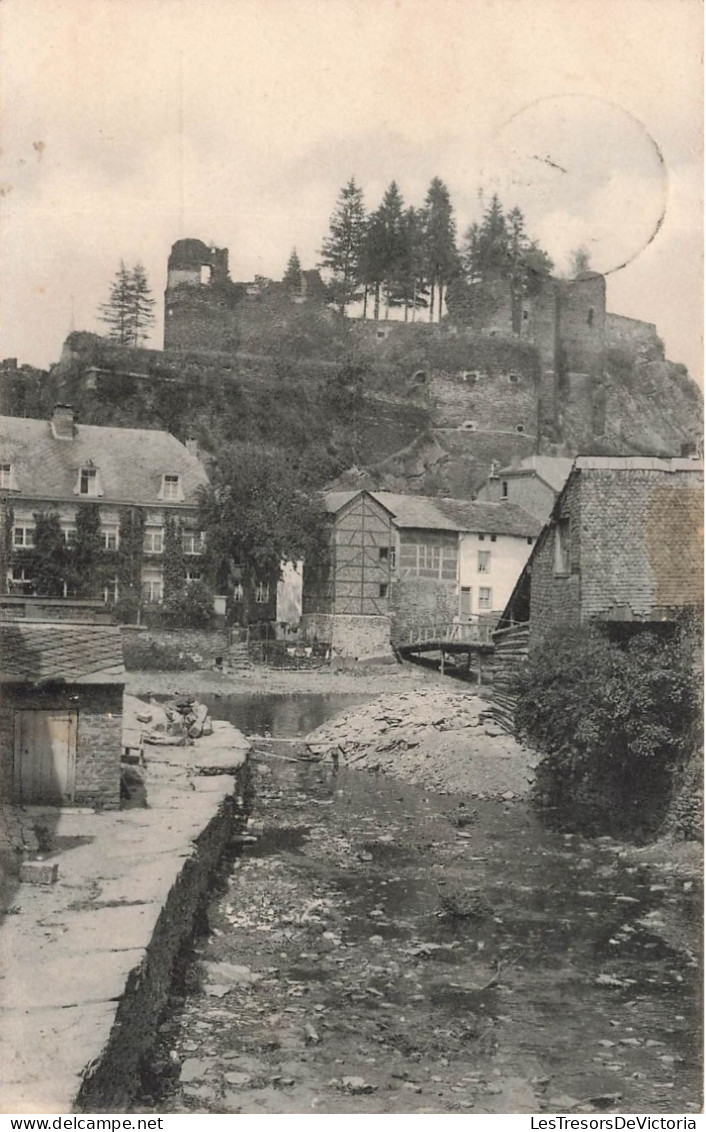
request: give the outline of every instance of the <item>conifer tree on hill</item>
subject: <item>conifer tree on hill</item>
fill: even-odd
[[[410,307],[412,311],[412,320],[414,321],[417,309],[427,307],[428,290],[424,276],[424,243],[425,239],[424,216],[422,211],[410,206],[406,211],[402,219],[403,245],[403,253],[397,281],[399,300],[404,304],[404,320],[408,322]]]
[[[134,265],[131,273],[132,295],[132,343],[138,346],[146,340],[149,331],[155,322],[154,310],[155,304],[147,278],[145,269],[140,261]]]
[[[282,282],[287,289],[292,292],[297,292],[301,289],[302,279],[302,272],[301,263],[295,246],[292,250],[283,277]]]
[[[449,190],[440,178],[435,177],[430,184],[424,204],[424,274],[430,289],[429,320],[433,322],[435,311],[435,300],[438,312],[437,319],[441,320],[445,289],[458,273],[459,263],[456,245],[456,227]]]
[[[340,313],[344,316],[347,305],[360,297],[360,259],[366,224],[366,218],[362,192],[352,176],[350,180],[341,190],[330,222],[329,235],[323,242],[321,253],[321,266],[329,269],[332,275],[331,292],[333,299],[338,305]]]
[[[389,186],[378,209],[371,215],[366,226],[361,259],[361,278],[366,286],[373,286],[375,298],[374,318],[379,318],[380,290],[383,286],[387,313],[391,305],[401,304],[401,281],[404,268],[405,250],[404,204],[397,185],[394,180]]]
[[[121,259],[119,267],[110,285],[108,300],[99,307],[99,319],[109,326],[109,338],[121,345],[130,346],[139,346],[146,338],[149,330],[155,323],[154,309],[155,304],[143,265],[138,262],[129,270]]]
[[[553,268],[552,262],[537,241],[527,235],[523,212],[516,206],[506,213],[498,196],[494,194],[480,223],[473,223],[466,232],[461,252],[461,275],[454,282],[447,295],[449,313],[454,320],[462,324],[482,325],[497,303],[497,283],[505,284],[508,288],[515,327],[519,324],[522,297],[537,293]]]
[[[363,318],[367,318],[369,291],[373,293],[373,319],[379,319],[380,303],[380,292],[386,276],[385,247],[385,220],[379,208],[367,218],[360,256],[360,279],[364,287],[363,304]]]

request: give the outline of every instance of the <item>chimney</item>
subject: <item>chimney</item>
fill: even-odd
[[[75,433],[75,426],[76,414],[74,409],[71,405],[63,404],[56,404],[52,413],[51,424],[52,433],[56,439],[62,439],[73,440]]]
[[[190,437],[185,440],[185,446],[188,452],[197,459],[201,458],[200,457],[199,450],[197,441],[194,437]]]
[[[500,465],[496,460],[492,460],[486,483],[485,496],[487,501],[497,503],[501,502],[502,497],[501,490],[501,481],[498,473]]]

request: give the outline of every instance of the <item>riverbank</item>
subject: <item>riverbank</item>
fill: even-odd
[[[330,668],[290,670],[269,668],[263,665],[227,673],[210,670],[187,672],[145,671],[129,671],[126,675],[126,691],[140,696],[150,692],[156,695],[176,695],[184,692],[225,696],[246,693],[297,694],[301,693],[318,694],[346,693],[379,695],[383,692],[408,692],[420,688],[447,686],[450,681],[432,670],[409,664],[396,664],[364,667],[337,671]]]
[[[156,1061],[169,1069],[135,1098],[135,1106],[160,1113],[313,1114],[699,1112],[702,1080],[699,1065],[696,961],[659,934],[667,916],[697,921],[700,907],[696,887],[621,861],[619,843],[549,832],[524,802],[440,795],[399,779],[262,755],[254,752],[257,804],[249,830],[255,839],[225,870],[208,909],[208,933],[196,940],[161,1027]]]
[[[121,1105],[133,1086],[141,1058],[153,1045],[159,1016],[166,1003],[175,957],[192,932],[196,915],[235,828],[245,820],[243,802],[249,745],[234,727],[220,723],[212,736],[191,747],[150,747],[144,772],[148,806],[101,813],[86,809],[62,809],[55,818],[46,864],[58,866],[58,879],[52,884],[22,884],[15,891],[0,934],[2,952],[0,1060],[3,1066],[2,1111],[12,1113],[108,1111]]]

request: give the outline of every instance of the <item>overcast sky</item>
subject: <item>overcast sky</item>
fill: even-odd
[[[230,248],[231,277],[245,280],[257,273],[280,278],[294,244],[305,266],[314,266],[340,186],[353,174],[363,187],[368,208],[376,207],[387,184],[396,178],[407,203],[419,204],[435,174],[449,184],[461,233],[494,191],[526,212],[529,228],[563,269],[571,249],[582,243],[591,251],[593,267],[607,272],[609,309],[656,323],[672,360],[685,362],[696,379],[702,380],[702,119],[701,86],[702,4],[697,0],[288,0],[4,0],[0,6],[0,76],[3,110],[0,311],[0,356],[43,366],[57,360],[72,319],[76,329],[102,330],[95,317],[119,260],[143,260],[160,307],[169,250],[173,241],[189,235]],[[161,346],[161,312],[151,345]]]

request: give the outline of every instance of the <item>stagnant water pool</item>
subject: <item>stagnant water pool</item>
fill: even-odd
[[[691,1112],[700,1110],[699,930],[701,899],[696,883],[665,866],[642,867],[615,841],[549,832],[527,805],[437,794],[381,776],[257,755],[253,841],[227,864],[208,911],[209,932],[197,941],[172,992],[169,1014],[161,1029],[161,1058],[171,1072],[150,1081],[139,1101],[160,1111],[234,1113]],[[284,709],[277,696],[267,729],[286,728],[303,704]],[[307,719],[320,717],[309,703]]]

